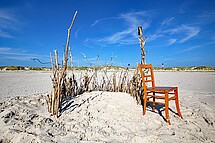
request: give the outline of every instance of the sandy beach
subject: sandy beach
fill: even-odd
[[[73,97],[69,97],[63,104],[61,116],[58,118],[54,117],[48,112],[46,100],[46,95],[50,93],[52,87],[51,78],[52,72],[12,71],[0,71],[0,142],[10,142],[14,143],[27,142],[63,142],[61,143],[78,142],[88,143],[97,142],[123,142],[140,143],[187,142],[191,143],[202,142],[215,142],[215,72],[155,72],[156,85],[179,86],[179,94],[180,106],[183,118],[179,118],[175,113],[170,111],[171,126],[166,123],[162,116],[165,116],[164,112],[160,116],[157,112],[153,112],[148,108],[145,116],[142,115],[143,110],[141,105],[137,105],[136,101],[133,97],[126,93],[114,92],[105,92],[99,91],[89,92]],[[170,108],[175,112],[175,107],[174,102],[170,102]]]

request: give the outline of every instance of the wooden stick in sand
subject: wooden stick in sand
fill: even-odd
[[[65,78],[66,74],[67,65],[68,57],[69,46],[70,38],[70,33],[74,23],[77,13],[77,11],[76,11],[73,17],[70,27],[68,29],[67,41],[66,44],[64,56],[63,67],[60,73],[59,71],[58,62],[58,58],[57,51],[55,51],[55,65],[53,73],[54,73],[54,80],[53,84],[54,92],[52,100],[52,104],[51,107],[52,105],[51,111],[52,109],[52,115],[54,115],[58,114],[59,106],[60,108],[61,96],[61,91],[63,79]],[[57,83],[57,85],[55,85],[55,84],[55,79]]]
[[[145,52],[144,47],[146,38],[143,38],[142,29],[142,28],[140,25],[138,28],[138,34],[140,43],[141,51],[141,64],[145,64]]]

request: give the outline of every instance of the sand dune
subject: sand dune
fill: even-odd
[[[1,97],[0,102],[0,142],[78,142],[142,142],[206,142],[215,142],[215,89],[213,85],[215,84],[215,72],[155,72],[156,83],[160,85],[174,85],[179,87],[179,94],[181,110],[184,119],[180,119],[174,112],[170,112],[171,124],[169,125],[163,120],[164,113],[161,115],[153,112],[148,108],[146,115],[142,116],[142,107],[136,104],[136,100],[128,94],[124,93],[116,93],[96,91],[87,93],[74,97],[68,97],[65,101],[62,108],[62,113],[59,118],[53,117],[47,112],[46,95],[51,89],[51,82],[49,77],[52,73],[46,72],[0,72]],[[175,111],[174,103],[170,103],[170,108]]]

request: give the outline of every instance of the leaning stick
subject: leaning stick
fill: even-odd
[[[123,70],[122,68],[118,82],[118,92],[122,91],[121,90],[121,86],[120,85],[122,76]]]
[[[60,77],[58,81],[57,90],[55,94],[54,95],[54,99],[58,98],[57,97],[57,95],[59,99],[57,105],[58,106],[57,109],[59,109],[60,103],[60,88],[63,77],[64,78],[67,67],[68,55],[69,46],[70,38],[70,33],[74,23],[77,13],[77,10],[74,15],[70,26],[68,30],[68,34],[67,39],[66,47],[64,55],[63,70],[62,69]],[[54,108],[53,106],[52,115],[56,114],[54,112]]]
[[[55,65],[54,63],[53,74],[54,74],[53,81],[53,86],[54,90],[52,91],[54,91],[52,97],[52,103],[51,105],[52,115],[55,115],[56,111],[55,111],[56,109],[55,104],[56,106],[56,101],[58,89],[58,84],[59,80],[58,76],[59,78],[59,71],[58,73],[59,68],[58,63],[58,54],[56,50],[54,50],[54,56],[55,62],[54,60]]]
[[[114,72],[113,77],[113,92],[116,92],[116,74]]]
[[[70,33],[72,28],[74,24],[75,19],[77,14],[77,11],[76,11],[73,17],[72,22],[68,30],[68,34],[67,38],[66,49],[64,54],[64,58],[63,69],[61,73],[60,82],[58,83],[60,83],[65,74],[65,72],[67,68],[68,54],[69,47],[70,37]]]

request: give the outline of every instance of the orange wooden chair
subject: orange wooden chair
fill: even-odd
[[[143,115],[147,114],[146,113],[146,104],[149,102],[153,103],[152,104],[152,108],[153,112],[155,109],[155,105],[158,104],[163,104],[165,108],[166,121],[167,121],[170,126],[169,109],[169,101],[171,100],[175,100],[175,103],[177,111],[178,116],[182,118],[182,117],[179,106],[178,91],[178,87],[167,87],[155,86],[155,82],[152,64],[138,64],[138,67],[141,75],[143,87],[144,87],[143,104]],[[163,101],[164,99],[164,103]]]

